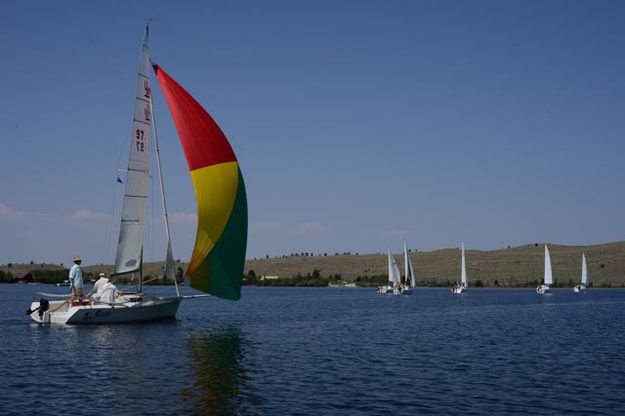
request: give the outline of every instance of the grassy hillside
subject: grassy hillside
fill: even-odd
[[[542,280],[544,268],[544,244],[532,244],[513,248],[489,251],[465,250],[470,285],[474,285],[478,279],[486,286],[494,286],[496,281],[501,286],[520,286],[533,285]],[[581,275],[581,261],[582,251],[586,254],[589,277],[594,286],[625,286],[625,242],[617,242],[590,246],[575,246],[549,245],[555,283],[570,286],[578,283]],[[359,277],[365,277],[377,275],[388,275],[386,254],[351,255],[302,257],[297,256],[252,260],[246,261],[246,271],[253,270],[258,275],[277,275],[281,277],[289,277],[299,274],[305,275],[318,268],[324,277],[338,273],[346,280],[355,280]],[[460,273],[460,249],[444,249],[430,252],[411,253],[411,258],[419,285],[446,285],[459,279]],[[396,253],[396,258],[402,272],[404,267],[403,253]]]
[[[478,279],[485,286],[498,285],[507,287],[536,285],[543,278],[544,258],[544,245],[541,243],[490,251],[466,250],[467,269],[470,285],[474,286]],[[268,275],[289,278],[299,274],[304,276],[318,269],[323,277],[339,274],[346,280],[355,280],[387,275],[387,260],[385,254],[348,254],[328,256],[290,256],[246,261],[245,272],[254,271],[256,275]],[[625,287],[625,241],[587,246],[565,246],[548,244],[552,260],[554,281],[558,285],[571,286],[579,282],[581,271],[581,256],[583,251],[586,255],[590,280],[594,286]],[[411,258],[419,285],[446,285],[458,280],[460,273],[460,249],[443,249],[430,252],[411,253]],[[13,273],[34,270],[48,270],[62,269],[61,265],[41,264],[26,264],[0,265],[0,271]],[[148,263],[144,265],[144,275],[154,277],[162,275],[163,263]],[[102,271],[110,274],[112,266],[103,265],[83,266],[85,272],[95,275]],[[396,258],[402,271],[404,267],[403,253],[396,253]],[[178,266],[186,271],[187,264],[181,262]]]

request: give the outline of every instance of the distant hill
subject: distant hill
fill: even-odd
[[[478,282],[486,286],[516,287],[537,285],[542,279],[544,267],[544,242],[524,246],[488,251],[466,249],[467,270],[471,287]],[[345,254],[322,256],[286,256],[246,261],[245,274],[252,270],[257,275],[277,276],[284,278],[312,274],[315,269],[319,270],[322,277],[340,274],[344,280],[352,281],[369,279],[374,276],[387,276],[387,254]],[[625,241],[597,245],[571,246],[548,244],[552,260],[555,285],[572,286],[580,281],[582,251],[586,254],[591,283],[596,287],[625,287]],[[460,270],[460,250],[456,248],[424,252],[414,252],[410,254],[419,285],[445,286],[459,280]],[[0,265],[0,271],[22,274],[31,270],[44,269],[54,270],[64,268],[58,264],[24,264]],[[144,275],[154,277],[162,275],[163,262],[144,264]],[[85,272],[95,275],[100,272],[110,273],[113,267],[109,265],[83,266]],[[395,253],[397,261],[403,272],[403,253]],[[186,271],[188,263],[178,263],[179,267]]]
[[[465,249],[469,282],[472,287],[479,280],[485,287],[498,285],[508,287],[536,285],[543,278],[544,268],[544,243],[538,243],[518,247],[487,251]],[[580,281],[582,252],[586,253],[589,277],[594,286],[625,287],[625,242],[616,242],[597,245],[569,246],[548,244],[552,260],[553,274],[556,285],[572,286]],[[386,254],[351,254],[349,255],[318,256],[292,256],[246,261],[246,273],[253,269],[256,275],[268,275],[284,277],[291,277],[300,274],[304,275],[318,269],[323,277],[338,273],[346,280],[350,280],[388,274]],[[448,285],[460,279],[460,249],[442,249],[429,252],[414,252],[410,254],[417,280],[419,285]],[[402,272],[404,268],[403,253],[395,253],[396,258]]]

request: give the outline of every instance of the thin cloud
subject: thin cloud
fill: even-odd
[[[412,231],[408,229],[391,229],[384,232],[385,235],[390,237],[399,238],[403,238],[408,236],[412,234]]]
[[[252,225],[252,229],[261,232],[269,232],[298,235],[303,235],[318,234],[326,230],[320,222],[306,222],[298,224],[290,224],[279,222],[257,222]]]
[[[0,216],[8,218],[38,218],[42,219],[59,217],[58,215],[50,213],[45,213],[30,211],[17,211],[12,209],[6,205],[0,202]]]
[[[84,209],[82,209],[75,212],[71,215],[71,219],[75,221],[87,221],[92,222],[109,221],[111,217],[109,215]]]
[[[172,222],[181,223],[197,223],[197,214],[195,213],[175,212],[169,213],[169,218]]]

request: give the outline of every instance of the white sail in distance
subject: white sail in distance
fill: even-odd
[[[464,287],[468,287],[468,279],[466,269],[464,245],[465,244],[461,243],[461,250],[462,254],[461,265],[461,282]]]
[[[549,251],[546,245],[545,246],[545,254],[544,275],[544,284],[549,286],[553,284],[552,269],[550,255]]]
[[[581,281],[582,285],[587,286],[589,285],[589,282],[587,270],[587,265],[585,257],[585,255],[583,252],[582,261],[582,272]]]
[[[388,255],[388,267],[389,277],[388,279],[391,284],[395,285],[400,283],[400,274],[399,269],[395,260],[393,256],[391,255],[390,250],[387,251]]]
[[[120,274],[134,272],[141,268],[142,259],[148,185],[149,163],[149,146],[151,131],[151,119],[150,98],[151,94],[150,77],[150,66],[148,50],[149,30],[146,26],[138,72],[132,130],[130,136],[130,149],[123,206],[114,274]]]
[[[416,281],[413,268],[407,248],[406,243],[406,241],[404,241],[404,251],[405,269],[405,273],[406,285],[410,284],[412,288],[416,287]]]

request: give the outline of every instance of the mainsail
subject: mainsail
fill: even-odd
[[[545,244],[545,254],[544,275],[544,284],[549,286],[553,284],[552,271],[551,261],[549,252],[547,247]]]
[[[238,300],[240,296],[247,240],[247,203],[244,181],[235,155],[228,141],[220,128],[200,104],[158,65],[152,65],[166,100],[176,127],[185,154],[192,178],[197,204],[198,225],[194,249],[187,272],[192,287],[225,299]]]
[[[388,257],[388,268],[389,276],[388,280],[392,285],[396,285],[400,283],[400,274],[398,266],[393,256],[391,255],[390,250],[387,251]]]
[[[587,286],[589,285],[589,281],[588,277],[586,260],[585,255],[583,252],[582,263],[582,272],[581,281],[582,285]]]
[[[148,44],[149,33],[146,26],[138,73],[134,113],[130,144],[130,152],[126,179],[126,183],[114,274],[121,274],[134,272],[140,270],[142,262],[148,181],[149,161],[149,146],[151,130],[151,118],[150,99],[151,93],[149,67]]]
[[[464,245],[465,244],[461,243],[462,260],[461,261],[461,282],[464,287],[468,287],[468,280],[466,268]]]
[[[416,287],[416,281],[414,273],[414,271],[407,248],[406,243],[406,241],[404,241],[404,253],[405,269],[405,273],[406,285],[410,284],[411,287]]]

